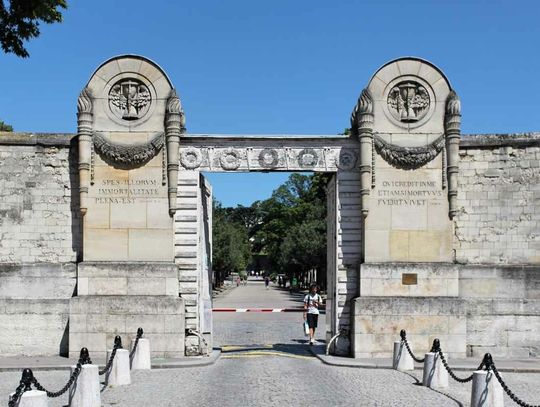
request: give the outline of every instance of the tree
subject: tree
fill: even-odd
[[[0,43],[2,48],[5,53],[13,53],[18,56],[24,58],[30,56],[22,42],[40,36],[39,24],[42,22],[49,24],[62,21],[62,14],[60,9],[67,9],[67,0],[0,0]]]
[[[326,186],[329,178],[324,174],[316,174],[309,176],[298,174],[292,174],[286,182],[275,190],[270,199],[252,204],[260,219],[251,241],[253,252],[266,255],[273,272],[286,273],[290,276],[294,275],[298,278],[306,276],[309,271],[316,270],[319,277],[323,276],[326,269]],[[318,278],[318,282],[324,284],[324,278]]]
[[[11,125],[7,124],[4,122],[0,120],[0,132],[13,132],[13,127]]]
[[[223,208],[219,202],[214,199],[213,206],[213,258],[212,262],[213,266],[215,285],[219,287],[226,277],[232,272],[241,273],[245,270],[248,263],[251,257],[251,252],[246,227],[241,223],[232,219],[231,213],[233,208]]]

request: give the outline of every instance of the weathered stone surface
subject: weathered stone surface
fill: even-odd
[[[35,263],[33,264],[0,264],[0,298],[28,299],[53,299],[70,298],[75,290],[76,278],[76,265],[73,263],[66,263],[62,264],[54,263]]]
[[[434,339],[439,337],[444,351],[455,357],[464,357],[466,350],[466,310],[459,299],[440,297],[431,298],[419,297],[405,297],[401,298],[381,297],[360,297],[353,300],[353,321],[354,338],[353,351],[356,358],[362,356],[380,357],[384,354],[391,353],[393,342],[398,339],[400,330],[405,328],[409,342],[413,344],[415,353],[420,354],[428,351]]]
[[[415,296],[438,297],[442,296],[455,297],[459,296],[458,286],[459,266],[451,264],[423,263],[363,263],[360,267],[360,296]],[[415,276],[417,280],[416,284],[404,284],[403,279],[403,274],[411,274]]]
[[[105,357],[106,347],[111,347],[116,335],[120,335],[126,343],[136,332],[141,326],[145,332],[144,337],[150,339],[152,344],[152,355],[156,357],[170,356],[179,357],[184,356],[184,338],[185,334],[184,321],[185,315],[183,298],[171,296],[153,296],[149,295],[141,296],[82,296],[72,298],[70,302],[70,330],[69,334],[70,344],[70,355],[77,355],[81,347],[86,346],[92,355]],[[166,317],[168,324],[164,325]]]
[[[465,144],[460,151],[458,198],[459,211],[456,217],[454,243],[457,261],[463,263],[486,264],[540,264],[540,218],[538,214],[538,194],[540,190],[540,167],[531,167],[530,162],[540,162],[540,138],[537,133],[524,136],[467,136],[463,138]]]
[[[79,264],[78,269],[78,295],[171,295],[175,296],[178,295],[178,267],[173,263],[154,263],[102,262],[96,263],[84,262]]]
[[[68,349],[67,334],[69,311],[69,299],[27,299],[0,299],[0,344],[1,355],[8,356],[26,355],[24,356],[67,354]]]
[[[36,135],[18,135],[11,139],[16,145],[4,144],[10,140],[1,140],[0,149],[0,263],[18,264],[23,263],[66,263],[75,262],[81,253],[81,220],[77,208],[79,200],[78,195],[78,179],[76,169],[77,153],[75,147],[71,147],[68,136],[50,135],[54,145],[46,145],[36,143]],[[25,146],[27,140],[33,144]]]

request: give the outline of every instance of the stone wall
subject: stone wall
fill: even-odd
[[[72,135],[53,134],[49,135],[19,134],[0,133],[0,263],[57,263],[76,262],[81,252],[81,219],[79,214],[77,158],[75,144],[71,144]]]
[[[78,206],[78,191],[77,154],[72,135],[60,134],[34,134],[0,133],[0,327],[0,355],[45,355],[66,354],[68,349],[68,333],[69,299],[74,294],[76,282],[76,263],[81,253],[81,222]]]
[[[540,264],[540,134],[523,134],[521,135],[494,135],[464,136],[460,147],[458,207],[459,211],[456,217],[454,244],[457,263],[492,264]]]
[[[459,268],[459,300],[463,302],[467,319],[467,354],[479,355],[488,349],[498,356],[538,356],[540,347],[536,338],[540,337],[540,260],[540,133],[514,136],[464,136],[460,147],[459,212],[455,220],[454,246],[456,261],[467,266]],[[77,157],[73,135],[1,133],[0,138],[0,312],[0,354],[57,354],[67,351],[69,300],[75,292],[76,269],[81,257],[81,219],[79,215]],[[196,257],[204,255],[199,228],[202,220],[200,213],[202,181],[197,171],[180,171],[177,210],[175,217],[175,262],[179,268],[180,292],[186,308],[185,328],[201,329],[199,292],[202,269]],[[341,212],[336,224],[336,276],[335,297],[337,301],[334,324],[347,328],[352,312],[357,315],[351,300],[358,295],[358,268],[363,260],[363,244],[360,232],[350,225],[361,221],[358,176],[352,172],[340,172],[337,179],[336,206]],[[393,326],[378,333],[395,339],[397,326]],[[362,306],[380,304],[382,300],[373,297],[363,299]],[[381,313],[380,324],[393,315],[390,309]],[[419,308],[419,321],[431,318],[430,314]],[[421,335],[422,347],[428,339],[426,328]],[[32,326],[34,335],[27,335],[27,326]],[[435,316],[433,326],[443,329]],[[347,146],[354,146],[353,140],[347,139]],[[357,320],[354,329],[360,328]]]
[[[518,357],[523,358],[540,356],[540,267],[532,266],[510,266],[506,265],[496,266],[469,265],[460,267],[460,294],[465,305],[467,316],[467,352],[469,356],[480,357],[485,353],[489,352],[498,357]]]

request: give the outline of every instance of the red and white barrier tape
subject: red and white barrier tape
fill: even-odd
[[[213,312],[235,312],[239,313],[250,312],[266,312],[270,313],[289,312],[303,312],[306,310],[303,308],[213,308]]]

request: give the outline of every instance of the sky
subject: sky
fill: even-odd
[[[508,133],[540,131],[540,0],[404,0],[398,1],[370,0],[280,0],[264,1],[242,0],[155,1],[129,0],[69,0],[63,23],[41,26],[41,36],[28,43],[29,59],[0,53],[0,119],[13,126],[15,131],[75,133],[76,129],[76,103],[78,94],[99,64],[114,55],[139,54],[154,60],[166,71],[180,94],[186,116],[188,133],[196,134],[337,134],[349,126],[349,117],[360,93],[377,69],[388,61],[403,56],[417,56],[431,61],[445,73],[462,101],[463,133]],[[275,188],[287,178],[287,173],[253,174],[208,174],[216,196],[225,206],[250,205],[254,200],[267,198]]]

